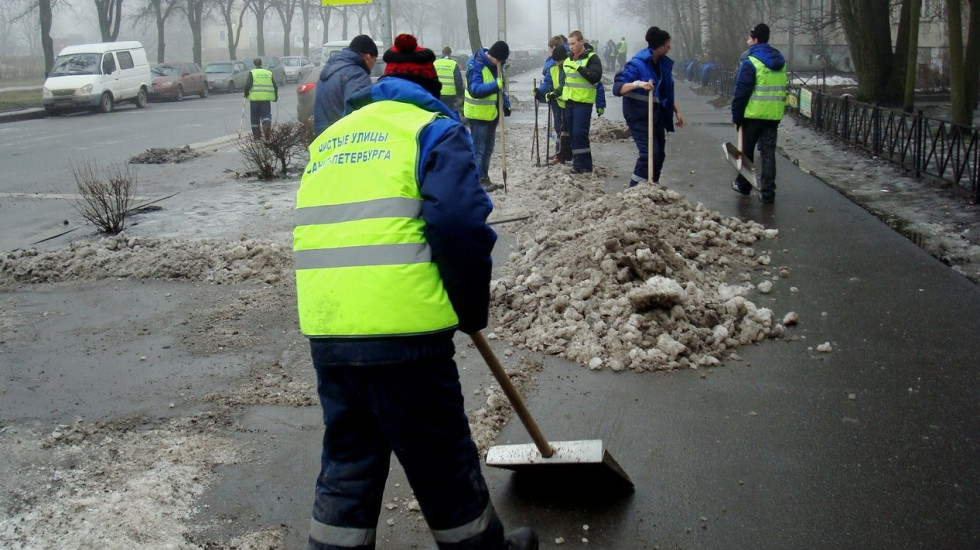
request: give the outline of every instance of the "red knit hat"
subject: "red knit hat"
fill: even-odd
[[[434,66],[435,54],[429,49],[419,47],[415,36],[408,34],[401,34],[396,37],[393,47],[385,52],[383,58],[386,64],[383,75],[400,77],[414,82],[422,86],[436,97],[440,97],[441,84]]]

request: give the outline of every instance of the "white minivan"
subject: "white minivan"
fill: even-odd
[[[132,102],[139,108],[145,107],[152,85],[152,78],[145,50],[139,41],[123,41],[70,46],[61,50],[42,88],[42,105],[48,114],[57,114],[61,112],[90,109],[96,112],[110,113],[117,103]]]

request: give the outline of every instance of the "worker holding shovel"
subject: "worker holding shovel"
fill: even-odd
[[[466,85],[464,97],[464,116],[469,122],[481,187],[488,191],[494,191],[504,186],[491,182],[489,176],[489,166],[495,143],[495,134],[501,114],[509,117],[511,105],[505,89],[503,72],[501,68],[509,56],[510,51],[507,42],[497,41],[489,49],[485,48],[474,53],[467,63],[466,74]]]
[[[488,324],[491,252],[497,236],[486,222],[493,205],[480,187],[470,139],[456,114],[439,100],[441,87],[431,50],[419,47],[414,36],[401,34],[384,56],[385,73],[375,85],[355,93],[347,103],[353,111],[326,129],[310,146],[311,158],[298,190],[294,239],[297,302],[301,332],[309,338],[325,427],[308,545],[309,550],[373,549],[392,451],[400,461],[439,549],[537,550],[537,535],[526,527],[505,536],[481,471],[480,457],[469,430],[454,353],[454,331],[476,334]]]
[[[650,27],[645,36],[648,46],[636,54],[614,78],[613,94],[623,97],[623,114],[639,152],[630,181],[630,188],[647,180],[658,184],[665,159],[666,132],[673,132],[675,127],[680,128],[684,126],[684,119],[674,99],[674,85],[672,74],[673,60],[666,55],[671,47],[670,34],[656,27]],[[649,160],[648,147],[653,142],[653,172],[649,174]],[[653,124],[648,120],[652,113]]]

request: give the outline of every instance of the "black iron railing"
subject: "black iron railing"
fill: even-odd
[[[960,125],[941,119],[926,117],[922,111],[911,113],[856,101],[849,96],[835,97],[811,89],[810,109],[802,110],[798,107],[789,110],[797,114],[799,122],[861,148],[873,155],[890,161],[914,173],[917,178],[927,174],[963,188],[970,193],[973,200],[980,201],[980,128]],[[800,90],[793,90],[795,96]]]

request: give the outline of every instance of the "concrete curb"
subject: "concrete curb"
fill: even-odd
[[[20,109],[0,112],[0,123],[3,123],[43,118],[47,115],[43,108],[38,107],[36,108]]]

